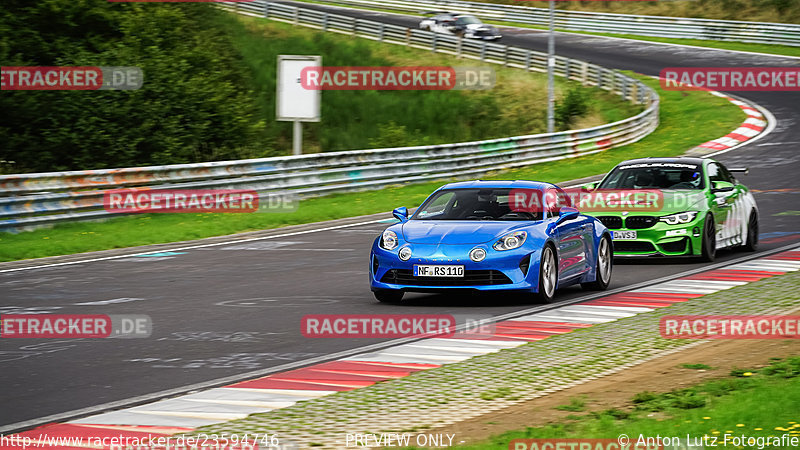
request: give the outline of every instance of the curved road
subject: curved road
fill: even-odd
[[[0,410],[0,427],[42,417],[294,362],[366,345],[379,340],[333,339],[305,339],[299,332],[300,319],[305,314],[394,313],[505,314],[532,306],[499,296],[434,296],[414,293],[404,305],[377,304],[367,287],[367,258],[371,241],[385,225],[373,224],[182,251],[155,257],[131,257],[9,272],[0,264],[0,313],[48,312],[67,314],[147,314],[153,318],[154,332],[149,339],[53,340],[0,339],[0,392],[5,406]],[[795,184],[800,168],[799,93],[749,92],[740,95],[770,110],[777,120],[777,128],[758,142],[717,157],[727,164],[752,169],[743,181],[755,190],[761,213],[762,251],[800,240],[800,191]],[[655,75],[664,67],[697,66],[782,66],[799,64],[793,59],[558,33],[557,53],[608,67]],[[696,262],[660,260],[617,264],[611,288],[618,288],[704,266]],[[505,29],[504,43],[545,51],[547,35],[539,30]],[[408,26],[416,26],[416,18],[315,6],[313,7]],[[557,297],[561,301],[586,295],[579,289],[566,289]],[[720,262],[742,256],[734,252],[720,252]]]

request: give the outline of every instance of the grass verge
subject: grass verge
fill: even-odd
[[[799,439],[800,427],[797,406],[800,402],[800,356],[783,359],[772,360],[771,364],[761,369],[742,369],[732,371],[729,376],[704,382],[688,388],[678,389],[663,393],[643,392],[636,394],[630,401],[628,407],[603,410],[580,415],[571,415],[568,419],[544,426],[513,431],[499,435],[479,444],[453,447],[461,450],[508,449],[510,440],[519,439],[589,438],[616,439],[622,434],[629,436],[632,444],[639,442],[645,445],[647,437],[689,437],[689,446],[701,447],[705,441],[706,447],[751,448],[791,448],[780,441],[780,436],[786,434],[788,438]],[[736,446],[734,440],[743,435],[759,440],[752,445]]]
[[[413,206],[420,204],[433,190],[443,184],[444,180],[438,182],[410,185],[398,185],[379,190],[326,196],[301,201],[297,211],[292,213],[216,214],[152,214],[120,217],[101,222],[66,223],[50,228],[16,234],[0,233],[0,261],[8,261],[186,240],[328,220],[382,212],[399,205]],[[556,183],[606,172],[621,161],[637,157],[678,155],[703,142],[727,134],[746,118],[740,109],[723,99],[700,92],[659,91],[662,100],[660,126],[655,132],[636,143],[589,156],[539,164],[511,171],[492,173],[482,179],[531,179]],[[657,82],[642,76],[644,82],[657,89]]]

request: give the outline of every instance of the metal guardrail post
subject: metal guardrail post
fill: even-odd
[[[384,40],[385,24],[382,22],[381,21],[379,28],[379,34],[378,39],[381,43]]]
[[[294,25],[299,25],[299,20],[300,8],[296,8],[298,7],[294,8],[293,21]]]
[[[324,13],[323,17],[322,26],[322,30],[326,32],[327,32],[328,29],[329,15],[328,13]]]
[[[532,54],[531,50],[526,50],[525,59],[525,69],[526,71],[530,71],[531,67],[531,62]]]
[[[438,34],[434,34],[433,38],[431,41],[431,51],[435,53],[437,50]]]
[[[410,46],[411,42],[411,38],[412,30],[409,28],[407,28],[406,31],[406,46]]]
[[[265,18],[269,18],[269,10],[270,4],[269,2],[265,2],[264,4],[263,11],[263,15]]]
[[[585,86],[589,84],[589,65],[586,61],[582,63],[581,76],[581,83]]]
[[[480,51],[480,61],[483,62],[485,61],[485,57],[486,49],[487,46],[485,41],[482,41],[482,43]]]
[[[456,57],[461,59],[462,55],[463,36],[459,36],[457,37],[456,48]]]

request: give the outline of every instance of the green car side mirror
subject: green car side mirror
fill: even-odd
[[[581,189],[586,192],[595,190],[596,189],[599,182],[591,182],[593,183],[588,183],[583,185]]]
[[[732,183],[724,181],[712,181],[712,187],[711,192],[715,193],[718,192],[729,192],[734,190],[734,186]]]

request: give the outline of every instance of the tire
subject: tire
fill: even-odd
[[[610,283],[613,266],[613,248],[609,238],[607,236],[603,236],[598,246],[597,253],[596,278],[594,282],[581,283],[581,287],[586,290],[602,291],[607,289]]]
[[[551,303],[555,295],[558,277],[558,271],[555,253],[551,245],[546,245],[542,251],[541,259],[539,267],[539,288],[536,297],[540,302]]]
[[[393,303],[400,302],[404,295],[404,291],[394,290],[380,290],[378,291],[374,291],[373,293],[375,297],[379,302],[386,303]]]
[[[750,215],[748,222],[747,234],[745,243],[739,248],[743,251],[752,252],[757,251],[759,240],[759,227],[757,211],[753,210]]]
[[[708,214],[704,223],[701,246],[702,250],[700,260],[706,262],[711,262],[715,260],[716,256],[716,229],[714,220],[712,215]]]

